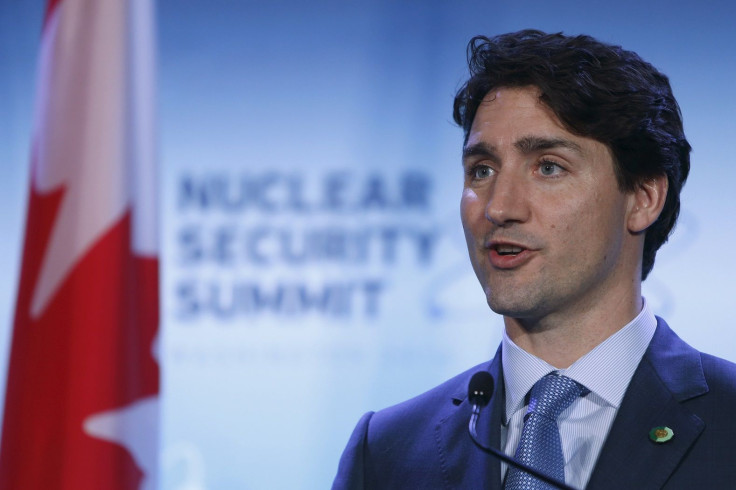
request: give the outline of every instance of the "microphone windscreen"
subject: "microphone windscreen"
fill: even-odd
[[[474,374],[469,382],[468,391],[468,397],[471,403],[480,407],[483,407],[487,405],[491,398],[494,386],[494,380],[488,371],[481,371]]]

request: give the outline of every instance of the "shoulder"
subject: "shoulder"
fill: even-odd
[[[659,377],[673,394],[678,401],[694,400],[709,403],[713,400],[718,401],[723,396],[727,397],[722,401],[732,401],[736,409],[736,364],[709,354],[703,353],[691,346],[681,339],[672,331],[664,320],[658,317],[658,326],[649,348],[645,356],[655,369]]]
[[[709,393],[716,394],[734,402],[732,406],[736,407],[736,364],[727,360],[708,354],[700,353],[704,376],[708,385]]]
[[[467,385],[473,374],[479,370],[488,369],[489,364],[485,363],[470,369],[415,397],[393,406],[374,412],[368,412],[359,421],[341,458],[333,489],[398,488],[432,488],[444,477],[440,470],[444,462],[440,457],[436,429],[449,419],[460,420],[466,425],[469,415],[462,410],[464,400],[467,396]]]
[[[421,394],[403,402],[375,412],[365,424],[364,433],[366,443],[373,455],[391,458],[401,458],[407,455],[430,457],[429,454],[436,449],[437,431],[439,427],[453,427],[458,424],[466,425],[470,415],[470,408],[466,402],[468,382],[475,372],[489,369],[490,363],[483,363],[457,375],[437,386]]]
[[[707,374],[713,377],[720,378],[726,377],[736,385],[736,364],[728,360],[705,353],[701,353],[701,358],[704,370]]]
[[[688,460],[691,475],[698,475],[697,483],[705,487],[714,488],[730,488],[736,477],[736,469],[733,464],[734,441],[736,441],[736,419],[732,416],[736,408],[736,364],[709,354],[699,353],[704,378],[707,388],[704,393],[682,402],[682,406],[696,419],[702,423],[702,431],[690,450]],[[686,488],[694,488],[697,480],[693,481]],[[707,476],[703,474],[703,468],[707,468]]]
[[[467,387],[470,379],[475,372],[488,369],[490,363],[482,363],[457,375],[437,386],[419,395],[400,403],[378,411],[373,416],[371,422],[371,432],[376,435],[383,433],[391,433],[395,437],[397,431],[407,430],[415,426],[425,426],[435,420],[439,421],[445,417],[449,411],[461,404],[467,396]]]

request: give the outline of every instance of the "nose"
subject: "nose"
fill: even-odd
[[[515,223],[521,223],[526,221],[529,217],[529,209],[528,194],[523,177],[512,171],[500,171],[494,180],[489,190],[488,199],[485,209],[485,216],[487,220],[500,227],[505,227]]]

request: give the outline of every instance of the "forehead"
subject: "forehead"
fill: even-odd
[[[463,163],[471,163],[479,158],[491,156],[500,161],[515,154],[528,155],[551,151],[573,163],[579,168],[604,170],[614,176],[616,171],[615,157],[609,146],[592,138],[578,135],[571,132],[562,124],[556,115],[540,98],[540,91],[535,87],[522,87],[520,88],[501,88],[490,91],[484,98],[478,108],[463,149]]]
[[[528,87],[503,87],[493,89],[487,93],[479,104],[468,135],[468,142],[481,135],[477,134],[492,131],[498,132],[529,129],[537,132],[541,131],[550,134],[562,134],[573,135],[562,124],[559,119],[554,113],[540,98],[541,93],[538,88],[530,86]]]
[[[597,153],[602,151],[609,156],[613,156],[609,146],[592,138],[573,133],[565,127],[555,113],[540,98],[541,92],[537,87],[530,86],[526,87],[505,87],[493,89],[486,94],[478,107],[465,144],[465,149],[483,143],[495,146],[512,145],[519,150],[524,150],[526,141],[537,141],[541,139],[561,143],[555,146],[578,150],[581,155],[590,152]]]

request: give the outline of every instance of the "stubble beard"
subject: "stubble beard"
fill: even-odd
[[[533,332],[546,330],[541,320],[551,312],[550,301],[544,299],[544,295],[539,295],[540,291],[528,292],[519,291],[513,292],[507,291],[495,293],[491,287],[486,287],[486,294],[487,303],[491,310],[504,317],[514,319],[527,330]]]

